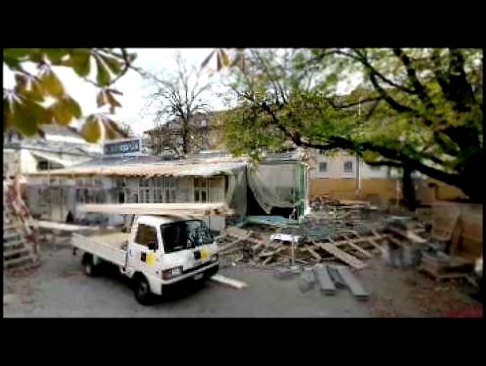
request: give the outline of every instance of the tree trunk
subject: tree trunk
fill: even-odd
[[[417,207],[417,203],[416,198],[414,182],[413,183],[412,174],[413,170],[408,166],[404,166],[403,170],[402,183],[403,194],[404,198],[405,204],[410,211],[415,211]]]
[[[483,158],[482,153],[476,153],[468,158],[467,162],[464,165],[460,179],[460,183],[456,186],[461,189],[469,198],[471,202],[483,204],[485,184],[484,179],[484,175],[482,172],[483,162]]]

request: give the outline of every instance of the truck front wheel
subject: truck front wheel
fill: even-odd
[[[135,277],[134,290],[135,298],[140,304],[145,306],[153,304],[155,296],[150,290],[150,286],[146,278],[142,275],[138,275]]]

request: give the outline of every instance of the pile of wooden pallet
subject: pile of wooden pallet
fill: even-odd
[[[334,262],[344,263],[356,269],[361,269],[366,267],[364,260],[381,253],[386,236],[375,231],[365,234],[361,234],[351,231],[334,235],[318,241],[297,240],[293,243],[279,240],[277,235],[262,234],[230,226],[220,237],[216,238],[219,245],[221,255],[230,255],[236,253],[235,262],[242,260],[252,260],[257,265],[263,266],[270,265],[277,265],[291,261],[300,265],[314,265],[319,263]]]

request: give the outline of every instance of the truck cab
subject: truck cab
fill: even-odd
[[[162,295],[164,288],[187,281],[198,281],[207,279],[216,274],[219,268],[218,246],[215,242],[209,229],[202,220],[186,216],[141,215],[134,218],[130,233],[115,232],[88,237],[77,234],[73,234],[73,246],[84,251],[83,262],[86,274],[92,275],[96,266],[102,262],[109,262],[118,266],[122,274],[132,279],[136,298],[141,304],[149,304],[153,299],[153,295]]]

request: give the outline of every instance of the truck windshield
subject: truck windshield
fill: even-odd
[[[166,224],[161,225],[161,230],[165,253],[169,253],[187,249],[194,248],[202,245],[211,244],[214,240],[209,229],[205,224],[205,223],[199,220],[191,220],[187,221],[183,221]]]

